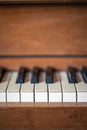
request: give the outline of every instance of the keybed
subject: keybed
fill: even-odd
[[[87,102],[87,90],[86,75],[84,80],[83,70],[78,70],[76,71],[71,68],[66,71],[61,71],[55,70],[57,71],[50,70],[53,68],[49,68],[45,71],[44,69],[44,71],[37,68],[33,68],[35,69],[32,71],[27,70],[24,68],[19,69],[19,71],[7,71],[4,75],[0,83],[0,102],[39,102]],[[3,75],[2,71],[0,71],[1,72],[0,75],[1,76]],[[85,70],[86,72],[86,67]]]

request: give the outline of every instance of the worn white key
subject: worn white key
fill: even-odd
[[[13,72],[8,86],[7,91],[7,102],[20,102],[20,84],[17,84],[16,82],[18,74],[18,72]]]
[[[63,102],[76,102],[76,89],[74,84],[73,83],[69,83],[67,75],[67,72],[63,71],[61,73],[60,71],[60,76],[62,88],[63,96]]]
[[[45,82],[45,73],[43,73],[39,76],[42,77],[42,81],[36,84],[35,85],[35,102],[47,102],[48,100],[48,95],[47,88],[47,84]]]
[[[82,76],[80,72],[78,72],[77,76],[79,76],[80,80],[79,82],[75,84],[77,89],[77,102],[87,102],[87,83],[85,83]]]
[[[28,73],[28,82],[23,83],[21,87],[21,102],[33,102],[34,101],[33,94],[33,90],[34,84],[31,84],[31,73]]]
[[[51,84],[48,84],[49,96],[49,102],[61,102],[62,101],[62,97],[61,86],[58,74],[57,72],[55,75],[57,79],[57,81]]]
[[[11,74],[9,71],[6,75],[6,80],[1,82],[0,85],[0,102],[6,102],[6,89],[8,85]]]

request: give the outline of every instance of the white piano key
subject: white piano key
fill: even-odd
[[[20,84],[17,84],[16,82],[18,74],[18,72],[13,72],[8,86],[7,91],[7,102],[20,102]]]
[[[7,74],[6,81],[1,82],[0,85],[0,102],[6,102],[6,89],[8,85],[11,74],[9,71]]]
[[[29,81],[24,83],[23,85],[22,83],[21,90],[21,102],[33,102],[34,101],[33,92],[34,84],[31,84],[31,73],[28,73],[28,77]]]
[[[60,71],[60,76],[62,88],[63,96],[63,102],[76,102],[76,89],[74,84],[73,83],[69,83],[67,75],[67,72],[63,71],[61,73]]]
[[[81,77],[80,78],[80,81],[79,82],[75,84],[77,89],[77,102],[87,102],[87,83],[85,83],[82,76],[80,72],[78,72],[77,76]]]
[[[47,85],[45,82],[45,73],[42,73],[43,81],[36,84],[35,85],[35,102],[48,102],[48,98]]]
[[[48,84],[49,96],[49,102],[61,102],[62,101],[62,97],[61,86],[59,78],[58,73],[56,73],[57,79],[57,81],[51,84]]]

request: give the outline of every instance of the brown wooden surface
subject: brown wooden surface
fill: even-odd
[[[59,103],[49,103],[51,104],[45,103],[35,103],[37,104],[31,103],[8,103],[6,104],[0,103],[0,128],[78,128],[83,127],[87,128],[87,103],[73,104],[75,103],[63,103],[65,104]]]
[[[85,2],[86,4],[87,0],[0,0],[1,4],[2,2],[5,3],[84,3]]]
[[[4,7],[0,7],[0,55],[8,55],[6,54],[13,55],[26,55],[24,54],[32,55],[36,54],[40,55],[53,54],[57,55],[72,54],[80,54],[82,55],[87,54],[87,6],[54,6],[50,5],[52,6],[26,6]]]
[[[87,7],[85,6],[31,6],[27,6],[1,7],[0,5],[0,66],[4,66],[10,69],[18,69],[19,66],[26,66],[30,68],[34,66],[38,66],[44,68],[48,66],[53,66],[59,69],[66,69],[67,67],[72,65],[78,67],[76,68],[80,68],[84,65],[87,65],[87,58],[85,57],[82,55],[87,55]],[[22,103],[0,103],[0,129],[3,128],[40,128],[76,128],[87,129],[87,103],[79,103],[81,104],[70,103],[64,104],[66,103],[41,103],[37,104],[27,103],[26,104]],[[24,58],[3,58],[2,54],[3,55],[29,55],[57,55],[69,55],[73,56],[74,55],[83,56],[78,58],[51,58]]]
[[[24,66],[29,68],[31,69],[36,66],[39,67],[43,68],[41,69],[46,69],[47,66],[56,67],[54,68],[60,69],[58,70],[65,69],[66,71],[67,67],[71,66],[78,67],[76,68],[80,69],[84,66],[87,66],[87,58],[22,58],[24,59],[20,58],[16,59],[17,58],[13,59],[15,58],[8,58],[4,59],[5,58],[1,59],[0,60],[0,66],[7,67],[5,68],[16,70],[14,69],[18,70],[20,66]]]

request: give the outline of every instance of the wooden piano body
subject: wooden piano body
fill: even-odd
[[[78,68],[82,68],[82,66],[87,66],[87,5],[60,5],[56,4],[44,5],[28,5],[0,5],[0,66],[3,66],[9,69],[17,70],[21,66],[25,66],[31,69],[35,66],[38,66],[44,68],[48,66],[52,66],[61,69],[66,70],[68,66],[74,66]],[[11,128],[15,129],[41,128],[46,129],[55,128],[65,128],[82,129],[87,129],[87,103],[0,103],[0,129]]]

